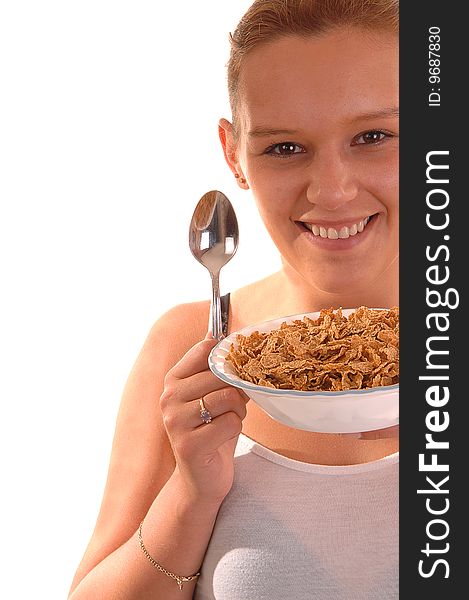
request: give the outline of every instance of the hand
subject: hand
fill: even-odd
[[[367,440],[373,440],[395,438],[399,438],[399,425],[386,428],[359,433],[341,434],[342,436],[346,437],[362,439]]]
[[[176,472],[183,482],[185,489],[194,499],[220,503],[228,493],[233,483],[234,467],[234,453],[238,437],[242,429],[242,421],[246,415],[246,404],[248,397],[241,391],[220,381],[208,368],[208,355],[217,342],[207,334],[206,338],[191,348],[186,354],[167,374],[160,403],[164,423],[176,461]],[[212,421],[206,424],[201,420],[199,398],[203,398],[205,406],[212,416]]]
[[[361,433],[361,439],[376,440],[380,439],[397,438],[399,437],[399,425],[394,426],[382,429],[366,432]]]

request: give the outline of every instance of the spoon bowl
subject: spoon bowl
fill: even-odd
[[[224,337],[222,330],[219,276],[221,268],[231,260],[237,250],[239,238],[239,232],[236,214],[230,201],[222,192],[214,190],[204,194],[197,204],[192,217],[189,229],[189,246],[193,255],[199,263],[206,267],[210,274],[212,282],[211,323],[212,336],[219,341]]]

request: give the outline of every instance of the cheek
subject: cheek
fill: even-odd
[[[284,204],[275,199],[270,195],[259,196],[255,191],[256,205],[259,213],[266,227],[272,235],[277,230],[282,229],[284,224],[288,226],[290,215]]]
[[[395,169],[391,168],[384,171],[382,175],[381,183],[381,187],[383,190],[383,192],[389,200],[391,206],[397,208],[398,204],[399,192],[399,172],[397,166]]]
[[[292,208],[290,203],[286,202],[282,196],[276,196],[272,193],[269,194],[265,188],[262,188],[262,194],[253,189],[253,194],[259,214],[263,222],[265,228],[273,241],[279,247],[287,238],[291,242],[298,233],[297,229],[291,219]]]
[[[298,175],[280,167],[276,168],[270,168],[252,167],[246,172],[252,193],[255,199],[260,213],[273,217],[279,217],[286,218],[290,217],[294,208],[295,204],[305,187],[305,178]]]
[[[264,171],[254,169],[247,173],[249,184],[258,209],[260,214],[268,218],[279,219],[284,219],[291,209],[293,194],[287,177],[277,176],[274,172],[268,173]]]
[[[363,169],[361,181],[364,188],[383,205],[384,212],[387,213],[387,217],[393,220],[398,219],[399,201],[399,173],[397,165],[386,163],[382,168],[376,169]]]

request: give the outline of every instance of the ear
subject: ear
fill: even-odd
[[[243,174],[241,166],[238,157],[238,148],[234,133],[233,126],[227,119],[221,118],[218,126],[219,136],[222,146],[226,162],[237,180],[239,185],[244,189],[248,188],[246,180]]]
[[[222,146],[226,162],[234,174],[238,172],[237,169],[238,165],[237,156],[237,149],[234,137],[233,126],[227,119],[221,118],[218,126],[219,136]]]

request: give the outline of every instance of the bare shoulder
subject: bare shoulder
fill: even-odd
[[[162,315],[153,325],[131,370],[123,392],[117,419],[107,480],[99,514],[93,535],[75,577],[76,582],[80,580],[103,559],[129,539],[148,510],[152,502],[173,472],[175,464],[171,448],[164,427],[159,405],[159,399],[163,391],[166,374],[184,355],[191,347],[206,336],[210,306],[209,300],[175,306]]]
[[[150,352],[154,347],[154,343],[158,344],[160,350],[162,343],[165,347],[166,358],[171,362],[175,358],[179,359],[191,347],[203,338],[207,332],[209,319],[210,301],[203,301],[181,304],[175,306],[162,315],[153,326],[148,336],[146,343]],[[181,356],[178,355],[183,352]]]
[[[122,494],[123,499],[130,491],[132,485],[145,487],[147,501],[133,506],[134,511],[144,514],[150,503],[172,472],[174,465],[171,449],[163,425],[159,405],[159,399],[162,393],[167,372],[179,361],[190,348],[206,335],[210,302],[204,301],[178,305],[170,309],[159,318],[152,327],[134,364],[125,386],[118,415],[107,486],[125,485],[127,492]],[[121,477],[123,464],[132,470],[132,484],[128,479]],[[127,513],[133,525],[137,516],[127,506]],[[100,516],[107,522],[106,511],[102,509]],[[147,483],[143,482],[136,474],[147,479]],[[150,480],[154,485],[147,485]]]
[[[262,279],[254,282],[234,291],[231,297],[231,315],[230,330],[234,331],[246,326],[266,320],[275,318],[282,314],[288,314],[288,307],[285,301],[288,301],[288,295],[284,293],[284,285],[282,282],[282,272],[277,272]]]

